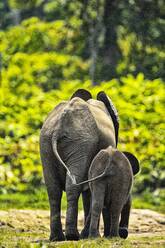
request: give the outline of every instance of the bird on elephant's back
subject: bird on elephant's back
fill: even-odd
[[[48,116],[43,125],[40,135],[40,151],[43,168],[45,182],[49,198],[50,208],[50,230],[51,228],[50,240],[64,240],[65,238],[69,240],[79,240],[79,234],[77,228],[78,200],[81,192],[83,198],[85,222],[89,213],[90,203],[90,194],[88,184],[83,182],[88,178],[88,172],[91,162],[100,150],[105,148],[110,145],[114,148],[117,143],[116,136],[117,138],[118,128],[117,115],[113,108],[110,100],[103,91],[100,93],[97,100],[92,99],[91,94],[85,90],[79,90],[74,93],[69,101],[64,101],[57,105]],[[66,191],[67,201],[67,209],[66,218],[65,237],[63,233],[61,221],[61,203],[62,191]],[[90,230],[87,228],[81,232],[81,237],[86,237]]]

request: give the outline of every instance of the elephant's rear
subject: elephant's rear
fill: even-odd
[[[129,162],[122,152],[121,154],[117,149],[113,156],[113,160],[115,161],[115,164],[111,163],[112,167],[113,175],[109,176],[108,180],[108,184],[109,200],[111,202],[113,201],[112,205],[121,205],[121,209],[123,207],[127,200],[129,196],[131,189],[133,181],[133,175],[131,166]]]
[[[98,145],[99,139],[97,127],[96,123],[90,111],[86,102],[79,98],[76,97],[70,101],[62,112],[60,120],[59,131],[60,135],[56,135],[58,136],[57,146],[59,154],[62,159],[73,175],[74,173],[78,180],[77,182],[87,179],[87,172],[90,165],[91,161],[95,155],[98,151]],[[53,139],[53,144],[55,141]]]
[[[40,146],[41,156],[44,172],[45,177],[51,172],[54,177],[57,175],[59,180],[63,183],[63,190],[65,187],[65,182],[66,172],[64,164],[70,169],[71,173],[75,174],[81,180],[87,179],[87,173],[90,163],[92,159],[98,151],[98,129],[96,123],[93,116],[90,111],[87,103],[83,100],[75,96],[71,101],[62,103],[56,107],[48,117],[45,122],[42,128],[40,138]]]

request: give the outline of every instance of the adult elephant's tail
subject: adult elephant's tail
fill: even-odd
[[[61,158],[58,152],[57,147],[58,139],[58,135],[55,133],[54,133],[52,138],[52,142],[53,150],[54,154],[63,167],[66,169],[67,173],[71,180],[74,185],[76,184],[76,180],[74,175],[72,175],[69,169],[62,159]]]
[[[95,181],[95,180],[100,178],[104,176],[106,172],[105,171],[99,175],[93,178],[83,181],[79,183],[76,182],[76,179],[74,175],[72,174],[67,166],[61,158],[59,154],[57,149],[58,139],[57,137],[59,137],[55,134],[54,134],[52,139],[52,143],[53,149],[54,154],[63,167],[66,169],[67,173],[71,180],[73,185],[78,186],[85,184],[89,182]]]

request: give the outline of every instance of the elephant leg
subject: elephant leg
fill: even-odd
[[[131,195],[129,195],[129,197],[127,201],[122,210],[121,214],[121,218],[119,226],[119,233],[120,237],[126,239],[128,235],[128,228],[129,220],[131,205]]]
[[[119,236],[119,223],[120,211],[119,206],[115,205],[112,204],[111,206],[110,213],[111,221],[110,230],[110,234],[109,236],[111,237],[115,237]]]
[[[85,224],[80,236],[81,240],[82,239],[88,238],[89,234],[89,231],[91,219],[91,212],[89,212],[88,216],[87,216]]]
[[[69,240],[78,240],[79,238],[79,233],[77,229],[77,225],[78,211],[78,201],[80,194],[81,191],[79,186],[73,186],[73,185],[68,188],[66,186],[67,204],[66,222],[65,235],[66,233],[66,239]]]
[[[83,192],[82,193],[83,206],[84,210],[84,225],[85,223],[90,211],[90,207],[91,193],[89,188],[88,190],[87,190]]]
[[[104,237],[108,237],[110,234],[111,219],[110,218],[110,208],[107,206],[103,208],[102,212],[104,225]]]
[[[84,209],[84,227],[82,231],[81,232],[80,238],[84,239],[87,238],[88,238],[89,232],[90,221],[91,217],[90,212],[90,204],[91,196],[90,189],[89,189],[86,191],[82,192],[83,205]]]
[[[89,237],[98,237],[100,236],[99,231],[99,226],[98,228],[99,223],[100,215],[104,205],[105,189],[105,187],[102,183],[96,182],[95,183],[93,186],[92,195],[92,200],[91,215],[91,219],[89,233]]]
[[[92,150],[93,144],[86,144],[86,142],[82,142],[82,144],[76,140],[74,141],[76,142],[69,143],[65,150],[64,156],[65,158],[65,162],[70,170],[72,175],[74,175],[77,183],[81,182],[85,180],[87,176],[90,154],[87,154]],[[83,184],[79,186],[72,184],[70,177],[66,174],[66,185],[65,185],[67,200],[67,206],[66,225],[66,229],[65,227],[66,233],[66,238],[69,240],[78,240],[79,238],[79,234],[77,228],[78,206],[78,200],[83,188]],[[85,206],[86,215],[87,217],[87,212],[89,207],[87,203],[87,206]]]
[[[55,163],[54,165],[55,160],[53,155],[50,151],[52,150],[47,148],[49,148],[49,144],[45,144],[47,145],[41,147],[41,158],[43,166],[44,177],[49,199],[50,209],[50,231],[51,229],[50,240],[53,241],[59,241],[66,240],[62,231],[61,216],[61,205],[62,189],[59,182],[57,174],[55,172]]]
[[[62,191],[59,186],[55,185],[47,187],[48,194],[50,207],[50,226],[51,232],[50,237],[50,241],[60,241],[65,240],[65,239],[64,235],[62,231],[61,216],[61,203]]]
[[[87,217],[85,218],[84,227],[84,228],[81,233],[80,237],[83,239],[88,238],[89,234],[89,231],[91,219],[91,213],[92,203],[91,198],[91,194],[89,191],[90,198],[87,198],[88,201],[89,199],[89,209]],[[97,227],[97,232],[99,235],[99,227],[100,219],[99,219]],[[85,202],[85,199],[84,200]]]

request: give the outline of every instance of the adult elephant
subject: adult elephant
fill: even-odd
[[[79,90],[73,94],[71,100],[63,102],[56,106],[52,112],[48,116],[42,127],[40,137],[40,151],[43,168],[45,182],[48,194],[50,206],[50,230],[51,228],[50,240],[52,241],[65,239],[62,229],[61,218],[61,202],[62,192],[66,190],[67,202],[67,208],[65,234],[67,240],[79,240],[79,234],[77,228],[78,200],[81,192],[83,192],[83,198],[85,199],[86,203],[84,207],[86,218],[89,210],[89,196],[86,190],[89,185],[80,183],[88,178],[88,171],[92,160],[99,151],[109,146],[116,147],[116,134],[114,124],[108,109],[105,104],[101,101],[91,99],[90,93],[84,90]],[[85,235],[89,230],[85,230]]]

